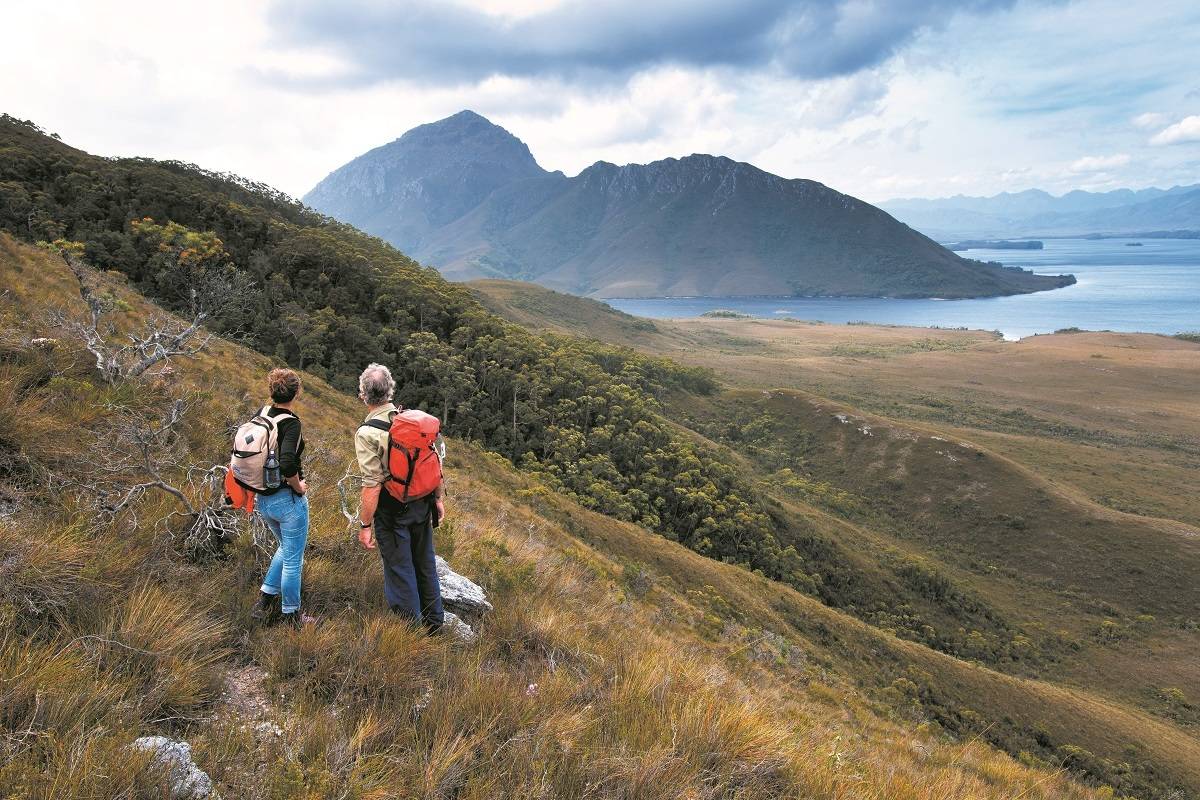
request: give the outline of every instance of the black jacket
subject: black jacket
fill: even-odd
[[[288,413],[292,414],[293,418],[284,419],[277,425],[278,458],[280,466],[280,473],[285,482],[278,489],[262,492],[267,495],[288,487],[286,480],[295,475],[299,475],[300,479],[304,478],[301,460],[305,445],[302,435],[302,423],[294,411],[289,411],[271,406],[266,413],[268,417],[273,418],[281,414]]]

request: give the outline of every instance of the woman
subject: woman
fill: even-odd
[[[278,420],[276,427],[279,469],[282,480],[278,488],[261,491],[256,500],[256,509],[279,543],[261,586],[259,599],[252,613],[253,618],[266,621],[282,611],[282,620],[298,627],[305,620],[300,611],[303,556],[308,534],[309,511],[301,460],[304,449],[301,420],[293,407],[301,392],[300,378],[295,371],[288,369],[273,369],[268,376],[268,386],[272,403],[265,413],[267,417]]]

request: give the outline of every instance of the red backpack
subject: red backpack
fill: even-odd
[[[391,495],[403,503],[427,497],[442,484],[442,452],[439,445],[440,425],[438,418],[419,410],[411,409],[394,414],[390,424],[381,420],[369,420],[363,424],[389,433],[389,449],[387,461],[388,476],[383,485]]]

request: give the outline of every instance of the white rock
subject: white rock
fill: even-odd
[[[444,611],[443,632],[453,635],[466,642],[471,642],[475,640],[476,634],[470,625],[465,622],[452,612]]]
[[[132,746],[137,749],[155,753],[153,763],[169,770],[168,777],[172,800],[193,800],[213,796],[213,788],[211,778],[192,761],[191,748],[187,742],[174,740],[161,736],[148,736],[136,739]]]
[[[445,560],[438,555],[436,562],[443,603],[461,613],[469,615],[474,614],[478,615],[493,609],[482,588],[467,578],[453,571]]]
[[[254,725],[254,731],[259,734],[265,736],[282,737],[284,730],[277,724],[270,721],[264,721]]]

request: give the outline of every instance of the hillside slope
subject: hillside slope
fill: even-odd
[[[563,293],[525,282],[494,279],[479,279],[466,284],[472,293],[489,311],[527,329],[564,334],[586,336],[627,347],[662,333],[653,321],[620,312],[604,302]]]
[[[7,486],[23,490],[0,517],[0,550],[7,578],[0,586],[0,664],[1,793],[21,797],[167,796],[168,775],[127,744],[141,734],[185,738],[223,796],[580,797],[721,797],[1058,798],[1102,798],[1054,771],[1025,767],[975,741],[955,744],[904,718],[890,721],[840,674],[886,650],[902,669],[907,647],[758,576],[699,556],[629,524],[587,512],[560,496],[535,504],[540,489],[503,462],[459,441],[450,443],[450,518],[438,533],[440,551],[486,585],[497,610],[483,619],[475,642],[428,638],[384,614],[375,555],[354,547],[337,510],[333,486],[359,415],[354,399],[309,375],[303,401],[314,514],[303,602],[320,624],[298,631],[251,626],[247,611],[266,556],[245,533],[209,557],[184,550],[167,494],[147,494],[129,512],[110,519],[81,519],[87,492],[46,493],[37,476],[85,482],[92,467],[55,443],[61,408],[69,407],[96,456],[123,444],[107,437],[116,419],[156,414],[174,397],[188,398],[188,416],[175,452],[199,465],[220,457],[228,425],[255,405],[270,360],[220,339],[160,376],[106,386],[66,330],[46,326],[45,312],[82,313],[73,277],[59,258],[0,238],[0,272],[10,290],[0,296],[0,450]],[[156,310],[120,283],[102,280],[122,331],[136,327]],[[900,693],[896,713],[917,701]],[[1118,733],[1126,723],[1105,717]]]
[[[962,259],[870,205],[809,180],[787,180],[728,158],[700,155],[620,167],[600,161],[572,178],[538,169],[527,149],[506,131],[467,111],[416,129],[390,145],[359,157],[321,181],[304,199],[315,208],[382,237],[457,280],[485,277],[530,280],[562,291],[597,297],[778,295],[838,295],[904,297],[971,297],[1001,295],[1055,288],[1072,282],[1064,276],[1043,276]],[[454,179],[432,180],[431,171]]]

